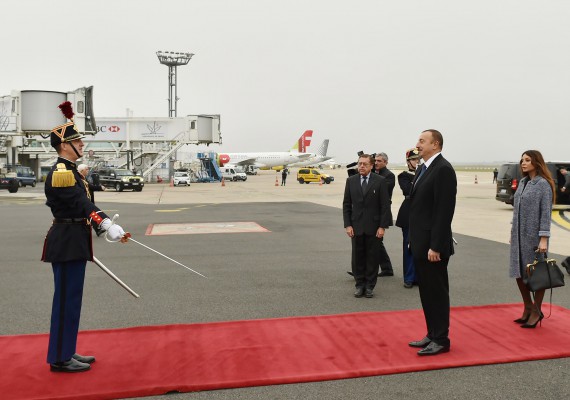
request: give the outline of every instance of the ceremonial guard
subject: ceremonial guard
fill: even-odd
[[[78,372],[87,371],[95,360],[94,356],[83,356],[76,353],[76,345],[80,319],[85,271],[87,261],[93,261],[93,253],[91,229],[92,224],[105,231],[110,240],[120,240],[125,236],[125,232],[119,225],[112,223],[108,216],[92,203],[86,182],[77,170],[76,161],[83,156],[83,147],[82,136],[78,131],[73,121],[73,111],[70,102],[64,102],[59,107],[70,121],[51,130],[51,146],[55,148],[58,154],[58,160],[47,176],[45,183],[46,205],[50,208],[53,215],[53,223],[46,236],[41,261],[51,262],[54,276],[54,290],[47,360],[53,372]]]

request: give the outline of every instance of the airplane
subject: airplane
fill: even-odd
[[[291,166],[304,166],[321,164],[325,161],[330,160],[332,157],[326,155],[327,153],[329,143],[329,139],[325,139],[318,148],[317,152],[307,159],[301,162],[288,165]]]
[[[223,166],[251,166],[262,169],[281,169],[287,165],[305,160],[313,156],[311,153],[306,153],[307,149],[310,145],[313,131],[307,129],[295,143],[290,152],[262,152],[240,153],[220,153],[218,156],[218,165]]]

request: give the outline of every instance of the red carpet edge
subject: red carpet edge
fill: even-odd
[[[521,315],[522,304],[498,304],[482,306],[453,307],[451,314],[451,352],[433,357],[419,357],[407,341],[421,339],[425,334],[425,324],[421,310],[390,311],[189,324],[134,327],[130,328],[82,331],[79,336],[78,352],[95,355],[97,359],[89,372],[77,374],[52,374],[45,360],[48,334],[0,336],[0,363],[11,367],[4,370],[0,382],[0,391],[2,399],[109,399],[158,395],[173,391],[185,392],[354,378],[458,367],[570,357],[567,334],[570,330],[570,310],[553,304],[551,318],[535,329],[523,329],[511,321]],[[522,354],[520,345],[524,342],[533,343],[533,348]]]

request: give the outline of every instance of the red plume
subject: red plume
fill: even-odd
[[[72,120],[74,115],[74,114],[71,102],[67,101],[62,103],[58,106],[66,118]]]

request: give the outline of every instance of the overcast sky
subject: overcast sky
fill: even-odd
[[[22,0],[2,2],[1,30],[0,95],[9,95],[11,90],[43,90],[64,91],[94,85],[95,117],[124,117],[128,107],[139,117],[168,117],[168,68],[158,62],[155,51],[164,50],[196,53],[188,65],[178,69],[178,115],[209,113],[222,114],[223,151],[287,151],[306,128],[314,130],[312,151],[324,139],[330,139],[329,154],[342,161],[354,161],[357,151],[386,151],[394,163],[402,162],[406,148],[413,147],[421,130],[435,127],[445,135],[444,155],[453,162],[488,162],[518,159],[524,150],[537,148],[550,160],[570,159],[570,0],[397,0],[322,0],[257,1],[253,0],[116,0]]]

